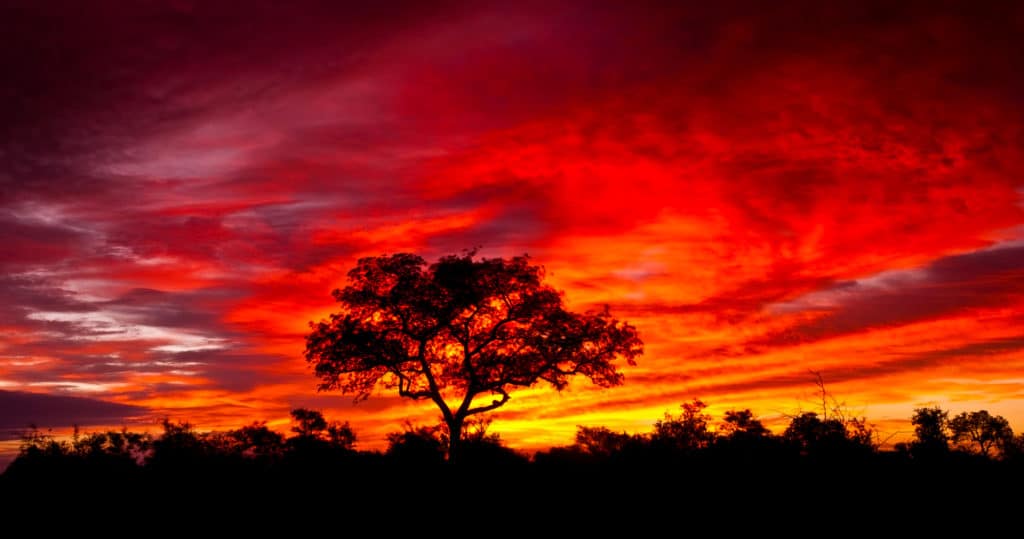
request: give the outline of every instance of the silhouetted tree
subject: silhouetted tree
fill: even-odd
[[[593,427],[577,426],[574,448],[583,453],[600,458],[607,458],[624,451],[630,443],[634,441],[634,437],[624,432],[619,433],[611,430],[606,427]]]
[[[748,465],[764,462],[777,457],[784,452],[785,446],[780,439],[772,434],[760,420],[756,418],[750,409],[730,410],[725,413],[722,421],[719,425],[713,446],[716,456],[734,464],[744,464]],[[736,467],[733,471],[740,469]]]
[[[1019,463],[1024,462],[1024,432],[1011,438],[1003,447],[1003,458]]]
[[[910,446],[911,455],[918,458],[936,458],[949,452],[949,437],[947,433],[948,412],[936,406],[915,409],[911,422],[914,426],[915,434],[915,439]]]
[[[806,412],[793,417],[783,436],[786,441],[796,446],[803,455],[827,456],[833,459],[842,456],[863,455],[873,452],[876,448],[874,429],[864,417],[860,417],[850,411],[845,402],[840,402],[827,388],[821,371],[809,371],[813,376],[821,412]]]
[[[859,454],[864,455],[873,451],[871,430],[863,421],[857,420],[845,422],[837,417],[822,420],[816,412],[805,412],[792,418],[782,437],[804,455],[835,458]]]
[[[302,408],[297,408],[289,412],[296,424],[291,430],[298,436],[303,437],[317,437],[328,427],[327,422],[321,412]]]
[[[289,412],[296,424],[291,430],[297,435],[288,442],[296,448],[312,449],[314,446],[327,445],[335,449],[352,450],[356,441],[356,435],[347,422],[343,423],[335,421],[328,422],[319,411],[302,408],[298,408]]]
[[[764,437],[770,434],[770,433],[763,423],[754,416],[752,411],[748,409],[742,410],[730,410],[725,413],[723,422],[720,427],[720,431],[723,436],[736,439],[755,439]]]
[[[320,379],[319,390],[336,390],[354,394],[357,401],[367,398],[379,383],[406,398],[431,400],[440,410],[448,429],[448,458],[455,461],[466,418],[504,406],[515,387],[528,387],[542,381],[562,390],[573,376],[581,374],[600,386],[614,386],[623,380],[613,361],[621,357],[631,364],[643,349],[634,327],[613,318],[607,309],[581,314],[565,310],[560,292],[543,283],[543,267],[532,265],[526,256],[503,259],[475,259],[472,251],[464,256],[447,256],[428,266],[421,257],[409,254],[363,258],[349,274],[349,285],[332,293],[342,309],[328,320],[312,324],[305,354]],[[491,397],[490,403],[474,404],[478,399]]]
[[[210,454],[209,446],[188,422],[175,422],[165,419],[162,424],[164,430],[161,436],[155,439],[152,444],[152,451],[147,462],[153,466],[180,469],[190,467],[201,461]]]
[[[843,423],[846,433],[847,440],[855,447],[870,451],[874,451],[877,446],[874,427],[868,423],[865,417],[841,416],[840,421]]]
[[[284,437],[279,433],[268,428],[265,422],[255,422],[249,425],[228,432],[227,435],[234,443],[233,451],[239,455],[245,457],[261,459],[272,459],[280,457],[284,450]]]
[[[353,449],[357,438],[355,433],[348,422],[340,423],[342,422],[333,421],[329,423],[327,430],[327,441],[334,447],[349,450]]]
[[[949,420],[949,428],[952,434],[953,441],[959,443],[975,444],[980,454],[988,457],[993,447],[1000,448],[1013,439],[1013,433],[1008,422],[1004,417],[990,414],[985,409],[974,412],[964,412]]]
[[[656,422],[652,436],[652,443],[658,446],[674,450],[691,451],[705,448],[713,439],[713,434],[708,428],[711,417],[703,412],[707,405],[698,398],[692,401],[681,405],[682,412],[677,416],[666,413],[663,419]]]

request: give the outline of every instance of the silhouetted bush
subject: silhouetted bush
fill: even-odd
[[[406,424],[406,430],[388,434],[388,446],[386,454],[398,464],[405,466],[439,466],[445,459],[445,441],[441,433],[441,427],[415,427]]]

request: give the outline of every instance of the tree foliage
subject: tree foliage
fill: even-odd
[[[913,455],[918,458],[933,458],[941,456],[949,452],[948,417],[948,412],[936,406],[915,409],[911,422],[914,426],[915,438],[910,447]]]
[[[741,410],[730,410],[725,413],[722,424],[720,426],[720,431],[725,437],[735,439],[756,439],[763,438],[771,433],[763,424],[760,420],[756,418],[751,410],[747,409]]]
[[[408,254],[363,258],[349,274],[349,285],[332,293],[342,308],[327,320],[311,324],[305,354],[320,379],[320,390],[338,390],[366,400],[377,386],[395,390],[401,397],[432,401],[440,411],[449,432],[449,451],[453,457],[468,417],[496,409],[509,401],[512,389],[544,382],[563,390],[576,374],[587,378],[601,387],[613,386],[623,382],[615,360],[624,359],[631,364],[642,352],[642,344],[634,327],[612,317],[607,308],[579,314],[565,309],[561,293],[544,283],[544,271],[525,256],[503,259],[476,258],[473,252],[460,256],[445,256],[430,266],[419,256]]]
[[[636,437],[624,432],[616,432],[604,427],[595,427],[577,426],[574,446],[583,453],[601,458],[606,458],[622,452],[632,443],[636,441]]]
[[[965,444],[972,447],[976,447],[979,453],[984,456],[989,456],[993,448],[999,448],[1013,440],[1013,433],[1008,421],[1004,417],[997,415],[992,415],[986,410],[972,412],[964,412],[949,420],[949,428],[954,442]]]
[[[861,418],[841,419],[837,416],[824,419],[815,412],[804,412],[792,418],[782,436],[788,442],[798,449],[802,455],[818,457],[846,457],[867,454],[874,451],[873,432],[869,425]]]
[[[693,451],[707,447],[714,437],[708,428],[711,417],[704,412],[707,404],[697,398],[681,405],[682,412],[676,416],[666,413],[663,419],[656,422],[652,436],[652,442],[668,449],[679,451]]]

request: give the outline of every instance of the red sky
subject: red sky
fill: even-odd
[[[770,418],[809,404],[814,371],[821,371],[831,391],[891,434],[905,433],[913,407],[934,403],[955,411],[986,408],[1024,429],[1024,153],[1024,11],[1009,3],[871,2],[745,3],[542,2],[392,3],[374,9],[333,2],[176,2],[14,2],[0,8],[0,355],[0,427],[7,439],[26,424],[151,427],[164,416],[191,420],[202,428],[227,428],[262,418],[283,429],[292,406],[315,407],[353,423],[365,447],[375,447],[406,418],[427,422],[434,414],[384,393],[355,407],[349,397],[320,393],[301,355],[308,322],[333,310],[330,294],[358,257],[408,251],[431,258],[477,246],[485,256],[532,255],[577,310],[604,304],[639,328],[647,351],[619,389],[522,390],[498,413],[493,428],[518,448],[566,443],[579,423],[637,431],[693,396],[709,401],[715,414],[738,405]]]

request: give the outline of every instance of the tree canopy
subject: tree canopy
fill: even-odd
[[[1004,417],[997,415],[992,415],[986,410],[971,412],[964,412],[948,420],[949,428],[952,433],[952,438],[955,442],[972,444],[976,445],[980,454],[988,456],[993,447],[1000,448],[1011,441],[1013,437],[1013,433],[1008,421]]]
[[[937,406],[925,407],[915,409],[911,422],[914,426],[915,438],[911,445],[911,449],[917,457],[922,458],[939,457],[949,452],[949,437],[947,433],[948,425],[948,412]]]
[[[508,258],[478,258],[471,252],[461,255],[444,256],[431,265],[418,255],[404,254],[364,258],[348,273],[349,285],[332,293],[342,308],[327,320],[312,323],[305,354],[320,380],[319,390],[338,390],[355,396],[356,401],[368,398],[377,386],[395,390],[401,397],[432,401],[440,410],[449,432],[449,459],[454,456],[467,417],[497,409],[509,401],[512,389],[544,382],[562,390],[578,374],[605,388],[623,382],[615,360],[623,359],[631,365],[642,352],[642,343],[633,325],[614,319],[607,308],[578,314],[565,308],[562,293],[544,283],[544,270],[525,256]]]

